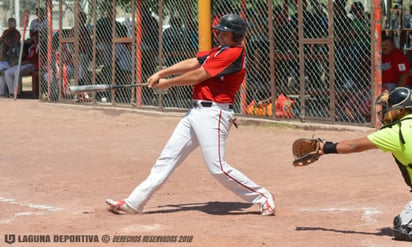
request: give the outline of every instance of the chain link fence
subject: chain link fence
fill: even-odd
[[[42,37],[41,57],[45,58],[50,57],[52,64],[44,63],[42,67],[44,77],[41,82],[43,98],[53,101],[72,101],[77,103],[152,106],[163,108],[189,108],[191,104],[191,87],[172,88],[167,90],[149,89],[145,87],[134,89],[122,89],[105,92],[79,94],[71,95],[68,89],[70,85],[119,84],[126,85],[145,82],[150,75],[160,68],[171,65],[179,61],[195,56],[198,48],[197,31],[197,5],[192,1],[166,1],[163,7],[148,1],[121,2],[95,1],[87,1],[63,1],[63,6],[49,6],[53,13],[53,23],[59,23],[59,28],[52,31],[52,39],[49,43],[47,29]],[[53,48],[51,52],[46,48],[50,42]],[[47,10],[46,2],[40,7]]]
[[[261,100],[269,96],[271,86],[275,88],[277,98],[281,93],[294,101],[293,118],[303,118],[307,119],[357,123],[369,123],[371,119],[371,92],[370,85],[372,81],[371,44],[372,35],[370,15],[371,9],[357,2],[350,4],[343,0],[337,0],[333,2],[304,0],[298,5],[298,1],[273,2],[271,14],[268,10],[268,3],[257,0],[253,8],[247,10],[247,18],[252,27],[248,41],[249,59],[248,82],[252,92],[247,100]],[[261,56],[261,54],[271,54],[268,40],[274,40],[273,56]],[[273,26],[273,37],[270,36],[268,19],[272,20]],[[284,116],[282,111],[278,111],[278,116]],[[333,21],[333,25],[329,26],[329,21]],[[272,60],[272,67],[268,64]],[[271,78],[274,83],[270,84]],[[274,71],[273,75],[269,71]]]
[[[249,25],[249,30],[244,43],[247,51],[247,76],[236,98],[235,112],[252,117],[295,120],[336,122],[360,125],[372,125],[372,83],[374,78],[373,49],[373,24],[371,3],[340,0],[304,0],[300,1],[262,0],[236,0],[230,1],[212,1],[211,16],[212,25],[217,24],[221,15],[234,12],[245,18]],[[58,4],[49,4],[44,0],[40,0],[40,17],[44,24],[40,34],[40,94],[43,100],[81,104],[97,104],[139,107],[153,107],[161,109],[186,109],[191,107],[192,86],[176,87],[165,90],[150,89],[145,87],[72,95],[67,88],[71,85],[115,84],[130,84],[143,83],[158,69],[195,56],[198,49],[198,1],[184,0],[112,1],[92,0],[58,1]],[[213,45],[217,45],[212,31]]]

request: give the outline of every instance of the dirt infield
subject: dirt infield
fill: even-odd
[[[143,215],[115,215],[107,211],[104,201],[107,197],[124,198],[146,176],[181,116],[177,114],[151,114],[113,109],[89,108],[70,105],[53,105],[30,100],[0,100],[0,246],[237,246],[304,246],[308,247],[329,246],[410,246],[410,243],[392,240],[390,229],[393,218],[411,198],[410,194],[390,154],[384,154],[377,150],[343,156],[331,155],[322,157],[320,161],[308,167],[292,168],[291,142],[298,137],[322,137],[336,141],[367,134],[373,129],[362,129],[349,131],[315,130],[268,126],[241,125],[239,129],[232,129],[227,141],[226,158],[229,163],[274,193],[278,214],[274,217],[263,217],[259,215],[259,206],[247,204],[220,185],[208,174],[199,150],[192,153],[148,203]],[[110,243],[102,242],[108,237]]]

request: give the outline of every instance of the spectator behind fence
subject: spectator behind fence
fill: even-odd
[[[19,54],[19,42],[14,42],[14,34],[11,32],[9,32],[4,35],[3,40],[0,47],[0,96],[6,96],[7,94],[5,90],[6,88],[6,84],[4,76],[4,71],[12,66],[18,64]]]
[[[312,11],[309,10],[309,5],[306,0],[302,0],[303,16],[303,30],[304,38],[318,38],[325,37],[327,32],[327,19],[324,12],[322,10],[322,6],[316,1],[310,1],[311,5]],[[297,6],[298,8],[298,1],[296,0],[296,7],[295,14],[291,18],[291,24],[295,31],[294,35],[297,40],[298,32],[299,22]],[[308,46],[310,48],[314,48],[309,46]]]
[[[182,60],[186,56],[185,54],[190,51],[189,46],[190,40],[187,28],[183,26],[182,19],[178,16],[173,16],[170,20],[170,27],[164,30],[163,37],[163,42],[165,54],[165,66],[170,66]],[[192,86],[186,86],[184,87],[173,87],[168,89],[168,93],[173,104],[179,102],[181,96],[185,98],[190,97],[192,90]]]
[[[188,37],[186,28],[183,27],[181,18],[177,16],[173,16],[170,20],[170,27],[164,30],[163,37],[163,41],[164,49],[166,54],[165,59],[166,59],[165,64],[167,66],[173,65],[175,63],[181,60],[182,51],[188,51],[187,47]]]
[[[189,20],[188,27],[189,45],[189,50],[197,50],[198,48],[199,41],[198,30],[198,22],[196,18],[193,18]]]
[[[116,71],[120,71],[125,74],[130,74],[132,70],[132,54],[130,46],[126,43],[116,43],[115,53],[116,65]],[[118,37],[127,37],[127,29],[126,27],[122,25],[123,31],[120,32]]]
[[[345,78],[344,88],[349,89],[353,89],[347,98],[343,97],[338,101],[342,101],[346,100],[343,105],[343,110],[339,109],[339,114],[341,118],[357,122],[367,122],[371,121],[371,98],[370,75],[370,69],[371,63],[370,56],[371,52],[370,35],[370,27],[365,12],[363,4],[360,2],[353,2],[348,16],[351,16],[350,29],[350,42],[348,45],[346,53],[349,59],[347,63],[349,66],[350,77]],[[337,61],[337,65],[341,65],[339,59]],[[336,77],[340,80],[340,75]]]
[[[79,62],[78,75],[79,85],[83,85],[85,80],[87,80],[87,76],[89,64],[92,56],[91,50],[92,48],[92,41],[87,26],[86,28],[87,15],[83,12],[79,12],[79,21],[78,30],[74,27],[69,30],[63,30],[61,35],[65,38],[71,37],[75,37],[75,32],[79,32]],[[62,52],[62,56],[60,57],[63,62],[63,78],[65,85],[67,84],[69,79],[74,78],[75,69],[73,60],[75,52],[74,48],[74,44],[69,42],[64,42],[61,47]]]
[[[335,63],[336,61],[335,70],[336,68],[335,75],[336,85],[341,88],[350,88],[354,85],[350,80],[351,78],[349,77],[350,73],[349,68],[350,58],[348,55],[349,51],[349,46],[351,37],[349,36],[350,32],[351,19],[349,18],[345,9],[345,4],[346,0],[337,0],[333,2],[334,12],[334,35],[335,57]]]
[[[333,22],[334,32],[335,62],[335,92],[337,92],[336,97],[337,102],[336,105],[336,112],[338,120],[347,120],[345,105],[346,102],[352,98],[354,94],[352,90],[354,90],[356,95],[357,90],[353,88],[355,84],[353,82],[350,69],[350,45],[351,39],[350,35],[351,29],[351,21],[345,8],[346,0],[336,0],[333,4],[334,11]]]
[[[351,51],[350,57],[352,58],[351,63],[352,79],[352,86],[358,85],[360,90],[365,88],[369,85],[370,77],[370,61],[371,48],[370,25],[367,21],[366,16],[364,12],[364,5],[360,2],[354,2],[351,6],[350,12],[353,16],[353,19],[351,23],[351,34],[352,40],[350,52]]]
[[[132,84],[132,53],[130,43],[117,42],[115,45],[115,61],[116,59],[115,68],[115,77],[116,79],[115,84],[128,85]],[[124,88],[116,90],[116,102],[125,103],[130,103],[132,88]],[[120,37],[127,37],[128,34],[126,26],[122,25],[123,31],[119,32]]]
[[[38,54],[38,32],[34,32],[32,37],[34,42],[29,48],[27,57],[21,63],[20,72],[18,67],[18,65],[11,67],[4,72],[5,79],[8,90],[11,96],[14,96],[15,91],[14,91],[16,84],[16,77],[19,76],[17,81],[18,85],[18,96],[21,92],[22,76],[30,75],[34,72],[39,69]]]
[[[29,31],[30,39],[33,40],[33,36],[32,38],[34,32],[40,32],[46,30],[47,30],[47,25],[46,10],[43,8],[39,8],[37,12],[36,13],[37,18],[34,19],[30,22],[29,27]]]
[[[62,30],[62,37],[64,38],[75,37],[75,34],[78,33],[79,44],[78,71],[78,84],[83,85],[90,81],[89,65],[92,57],[92,40],[88,29],[86,25],[87,20],[87,16],[84,12],[80,11],[78,14],[79,23],[77,29],[75,26],[70,29],[66,29]],[[75,48],[74,43],[70,42],[63,42],[60,47],[61,47],[61,55],[57,53],[57,61],[56,65],[59,66],[60,61],[63,63],[62,68],[62,73],[63,86],[62,90],[64,95],[66,95],[68,88],[70,79],[74,79],[76,71],[75,64]],[[43,76],[45,81],[49,80],[48,79],[48,75],[46,72]],[[88,94],[86,92],[79,96],[88,98]],[[53,42],[59,43],[58,39],[58,35],[53,38],[57,39]],[[60,78],[59,77],[59,73],[60,72],[56,71],[56,79]]]
[[[142,21],[141,25],[142,39],[142,57],[141,72],[144,80],[156,71],[159,67],[159,57],[158,59],[159,51],[159,24],[156,18],[152,14],[149,7],[145,4],[142,5],[145,6],[141,9]],[[148,96],[143,98],[144,104],[152,104],[156,99],[156,97],[153,90],[143,86],[142,90],[143,94]]]
[[[288,10],[284,9],[280,6],[275,6],[273,9],[273,15],[274,39],[275,47],[276,51],[284,52],[291,51],[292,49],[292,34],[288,16],[287,11]]]
[[[6,34],[11,33],[12,35],[12,41],[15,42],[20,42],[21,37],[21,33],[16,29],[16,19],[12,17],[8,19],[8,28],[5,30],[3,32],[0,38],[0,43],[2,42]]]
[[[261,6],[256,6],[256,7],[247,11],[249,19],[249,26],[248,39],[246,43],[247,48],[246,48],[248,60],[248,67],[249,65],[247,76],[247,101],[249,102],[253,100],[258,101],[269,98],[271,90],[270,79],[269,49],[268,38],[269,40],[268,20],[265,14],[266,9]]]
[[[89,31],[86,25],[87,20],[87,16],[83,11],[79,12],[79,31],[78,29],[79,35],[79,73],[78,77],[79,81],[79,85],[83,85],[88,78],[87,76],[88,72],[89,63],[90,63],[92,56],[92,51],[91,53],[92,45],[92,39],[91,39]],[[73,33],[77,30],[72,29]]]
[[[311,1],[313,11],[308,11],[308,4],[306,0],[302,0],[303,16],[303,35],[305,39],[314,39],[321,38],[325,37],[327,32],[325,22],[325,18],[324,13],[319,12],[319,3],[316,1]],[[314,55],[311,61],[305,65],[305,80],[308,79],[307,83],[310,83],[312,88],[319,88],[323,85],[320,84],[321,72],[321,62],[316,55],[320,54],[324,45],[309,44],[304,46],[304,53]],[[292,51],[299,51],[299,17],[297,8],[295,14],[291,18],[291,22],[293,41],[294,46]],[[293,81],[295,78],[299,78],[299,63],[296,59],[290,69],[290,76],[293,77],[287,80]],[[296,7],[298,2],[296,1]]]
[[[145,7],[142,11],[142,56],[144,61],[145,61],[142,65],[142,72],[146,75],[150,75],[154,73],[158,64],[159,37],[159,26],[158,22],[155,17],[153,17],[149,9]]]
[[[382,69],[382,90],[387,89],[390,91],[397,87],[410,87],[410,79],[409,74],[410,70],[410,66],[408,58],[402,51],[395,46],[394,42],[393,37],[389,36],[383,36],[381,44],[382,52],[381,71]]]
[[[96,84],[113,84],[112,75],[112,48],[113,40],[112,33],[113,27],[115,30],[115,34],[117,35],[123,30],[122,25],[118,21],[113,20],[115,14],[115,9],[112,8],[111,3],[105,3],[103,6],[104,16],[99,19],[96,24],[96,58],[97,64],[103,66],[101,72],[97,77]],[[96,96],[97,99],[101,99],[103,101],[111,101],[111,92],[99,92]],[[114,28],[113,25],[113,21],[114,21]]]
[[[290,54],[297,50],[293,50],[293,42],[292,31],[289,19],[287,6],[283,6],[275,5],[272,11],[273,15],[272,16],[274,38],[275,58],[275,68],[286,68],[284,69],[276,69],[275,71],[276,81],[280,82],[277,86],[281,92],[292,94],[297,92],[298,88],[297,78],[290,76],[289,69],[286,69],[294,65],[293,59],[278,59],[281,58],[287,58]]]
[[[103,66],[107,67],[106,70],[111,70],[112,60],[112,38],[113,40],[112,34],[114,11],[108,3],[103,9],[105,15],[99,19],[96,24],[96,42],[97,58],[98,62],[102,64]],[[115,21],[115,25],[116,35],[119,30],[123,30],[119,22]],[[111,75],[107,78],[111,80]]]

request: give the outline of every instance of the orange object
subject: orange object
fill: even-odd
[[[290,99],[281,93],[278,98],[275,101],[275,111],[276,117],[283,118],[293,118],[294,116],[293,112],[292,110],[295,105],[295,101]],[[271,100],[270,98],[263,101],[257,102],[254,100],[251,101],[247,107],[247,114],[251,115],[260,116],[267,116],[271,117],[272,115],[272,105]]]

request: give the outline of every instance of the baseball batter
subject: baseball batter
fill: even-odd
[[[248,202],[260,205],[260,215],[267,216],[275,214],[275,206],[273,198],[270,192],[257,184],[225,161],[225,142],[234,118],[233,106],[236,94],[246,74],[245,49],[241,44],[247,30],[247,24],[239,15],[229,14],[221,18],[219,24],[213,27],[218,33],[219,46],[205,52],[199,52],[195,58],[188,59],[157,72],[148,78],[149,88],[165,89],[175,86],[193,85],[193,107],[180,121],[156,162],[146,180],[139,184],[127,198],[119,201],[109,199],[105,200],[113,212],[138,213],[143,212],[143,207],[156,190],[160,188],[176,167],[180,165],[193,150],[200,146],[205,163],[210,174],[224,186]]]
[[[333,153],[338,154],[345,154],[365,151],[371,149],[379,149],[385,152],[391,152],[398,166],[405,181],[412,191],[412,90],[405,87],[398,87],[386,95],[380,97],[378,101],[383,105],[382,116],[382,122],[384,125],[381,129],[367,136],[356,139],[342,141],[338,143],[334,143],[330,142],[320,143],[320,155]],[[412,241],[412,199],[404,208],[402,212],[394,218],[394,226],[393,230],[395,239],[402,240]]]

